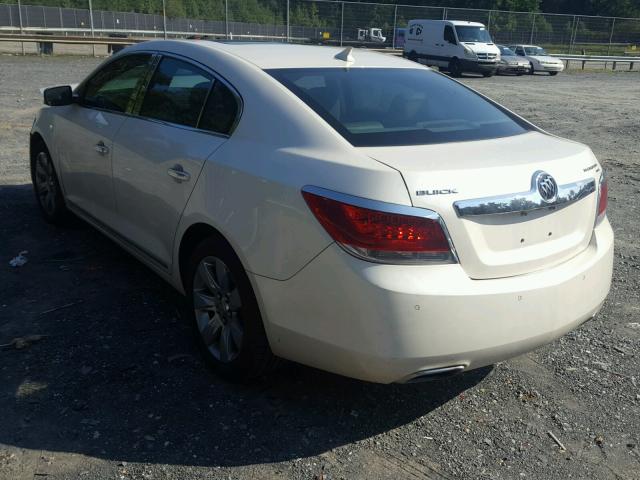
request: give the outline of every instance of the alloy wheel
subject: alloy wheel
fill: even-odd
[[[57,207],[57,185],[52,163],[47,153],[43,151],[36,156],[34,181],[35,179],[35,187],[40,204],[47,214],[54,215]]]
[[[207,348],[218,361],[225,363],[231,362],[237,358],[241,351],[244,334],[244,328],[241,316],[242,304],[240,292],[231,272],[225,263],[220,258],[209,256],[201,260],[195,273],[193,284],[193,306],[199,332]]]

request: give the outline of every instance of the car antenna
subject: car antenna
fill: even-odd
[[[334,58],[347,62],[351,63],[355,62],[355,58],[352,54],[353,47],[348,47],[336,54]]]

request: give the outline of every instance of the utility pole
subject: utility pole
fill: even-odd
[[[163,22],[164,38],[166,41],[167,37],[167,26],[166,7],[166,0],[162,0],[163,18]]]
[[[92,4],[92,0],[88,0],[89,6],[90,24],[91,34],[92,38],[95,37],[94,25],[93,12]],[[96,57],[96,47],[95,43],[92,43],[92,46],[93,56]]]
[[[22,1],[18,0],[19,20],[20,34],[23,35],[23,22],[22,15],[21,2]],[[22,54],[25,55],[25,49],[24,42],[21,42]]]

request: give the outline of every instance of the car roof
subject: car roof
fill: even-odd
[[[224,42],[205,40],[157,40],[138,44],[132,49],[155,49],[188,56],[190,52],[196,50],[201,54],[208,50],[225,52],[235,57],[249,62],[262,69],[291,68],[349,67],[354,68],[366,67],[385,68],[422,68],[417,64],[394,55],[385,54],[362,48],[353,48],[351,52],[354,61],[349,63],[334,57],[348,47],[335,47],[263,42]]]
[[[460,20],[451,20],[429,19],[413,19],[408,22],[420,22],[441,23],[452,24],[452,25],[485,27],[485,25],[481,23],[477,22],[466,21]]]

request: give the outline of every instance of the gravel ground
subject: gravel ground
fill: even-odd
[[[24,348],[0,347],[0,479],[247,479],[398,479],[425,478],[640,479],[640,284],[639,209],[640,189],[640,75],[636,73],[575,73],[556,76],[469,78],[464,81],[550,131],[589,144],[610,173],[609,215],[617,235],[612,292],[598,317],[550,345],[510,361],[444,381],[413,385],[371,385],[288,363],[270,380],[250,386],[228,385],[209,374],[198,357],[186,320],[179,314],[180,297],[152,273],[90,227],[80,224],[59,230],[40,221],[32,195],[27,170],[28,130],[41,102],[38,87],[79,80],[99,62],[93,58],[0,56],[0,345],[30,334],[45,336]],[[9,268],[8,261],[22,250],[28,250],[28,263],[20,268]],[[567,449],[560,448],[547,432],[551,432]]]

